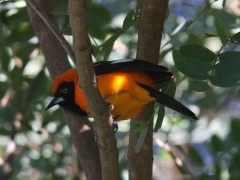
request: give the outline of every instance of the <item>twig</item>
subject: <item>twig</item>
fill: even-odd
[[[56,26],[54,22],[52,22],[52,21],[42,9],[36,4],[34,0],[25,0],[34,10],[46,24],[48,27],[52,32],[57,39],[65,50],[74,63],[76,63],[76,61],[74,53],[71,47],[64,37],[63,36],[59,30]]]
[[[208,12],[211,7],[211,6],[215,1],[212,2],[207,4],[206,5],[200,12],[199,10],[199,13],[188,22],[186,22],[184,26],[176,33],[172,35],[171,34],[171,39],[166,42],[166,43],[161,46],[161,50],[163,48],[173,41],[173,40],[179,33],[184,32],[194,23],[197,22],[195,21],[205,16],[207,16]]]
[[[180,150],[182,150],[182,147],[180,146],[178,147],[174,146],[167,142],[163,142],[158,138],[155,136],[154,135],[153,140],[158,146],[162,148],[166,151],[169,152],[170,156],[173,158],[175,165],[181,167],[190,175],[193,180],[197,179],[197,177],[194,173],[192,168],[194,167],[192,163],[187,157],[185,152]]]
[[[216,64],[218,61],[217,61],[219,57],[221,52],[223,49],[227,44],[230,40],[230,37],[227,38],[227,39],[222,45],[218,52],[215,56],[214,62],[213,63],[213,67],[210,72],[210,73],[206,82],[207,84],[210,80],[210,76],[211,77],[214,71]]]
[[[70,23],[72,28],[73,38],[73,45],[75,54],[77,58],[77,62],[78,76],[80,81],[80,85],[86,99],[89,109],[91,109],[91,113],[93,116],[97,126],[98,143],[100,147],[100,153],[102,172],[102,179],[107,180],[118,180],[118,153],[116,145],[116,140],[114,134],[112,125],[113,121],[112,117],[110,115],[108,105],[104,101],[101,96],[98,89],[95,75],[94,74],[94,69],[91,56],[91,45],[90,40],[88,36],[87,24],[86,19],[86,0],[69,0],[69,7]]]

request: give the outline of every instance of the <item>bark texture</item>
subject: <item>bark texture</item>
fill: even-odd
[[[161,40],[164,24],[165,17],[168,6],[168,0],[143,0],[140,14],[139,25],[138,44],[137,55],[137,59],[141,59],[155,63],[157,63],[159,59],[159,55]],[[128,152],[129,168],[129,180],[148,180],[152,178],[152,172],[153,156],[152,152],[153,134],[153,123],[152,120],[149,124],[147,135],[144,143],[139,153],[135,153],[135,149],[139,135],[135,133],[133,129],[136,121],[141,120],[149,121],[152,115],[153,111],[153,104],[149,104],[144,107],[141,113],[131,120],[131,127],[129,139],[129,148]]]
[[[114,134],[112,125],[113,121],[112,117],[110,116],[109,109],[108,105],[104,101],[101,96],[98,89],[91,56],[91,45],[90,40],[88,36],[87,24],[86,19],[87,19],[86,0],[69,0],[69,7],[70,23],[72,28],[73,38],[73,45],[75,54],[77,59],[76,64],[77,66],[81,89],[82,89],[88,105],[90,111],[96,123],[98,140],[98,144],[100,149],[100,153],[102,172],[102,178],[105,180],[118,180],[118,153],[116,145],[116,140]]]
[[[73,141],[74,144],[80,157],[82,166],[88,180],[96,180],[101,179],[101,167],[100,162],[99,151],[96,143],[94,139],[94,134],[91,125],[86,117],[77,116],[73,114],[68,112],[63,112],[70,130]],[[43,21],[29,5],[28,3],[27,6],[30,20],[39,40],[40,47],[43,53],[46,60],[47,67],[49,71],[51,79],[54,79],[57,75],[61,74],[67,70],[71,68],[71,67],[67,60],[67,55],[63,47],[51,31]],[[51,1],[47,0],[38,0],[37,3],[41,9],[44,11],[53,22],[54,20],[53,16],[50,14],[51,8]],[[28,2],[28,0],[25,1]]]

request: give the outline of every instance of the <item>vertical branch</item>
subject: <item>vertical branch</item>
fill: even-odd
[[[69,0],[69,7],[70,23],[72,28],[73,38],[73,45],[75,54],[77,58],[77,66],[80,85],[86,99],[87,103],[97,125],[98,142],[100,149],[100,153],[102,172],[102,178],[105,180],[118,180],[118,153],[116,145],[116,141],[113,130],[112,125],[113,121],[111,115],[110,117],[108,106],[103,100],[100,94],[97,86],[95,74],[91,56],[91,44],[88,35],[87,25],[86,18],[86,0]]]
[[[137,59],[140,59],[156,63],[158,62],[161,39],[164,25],[164,21],[166,13],[168,6],[168,0],[143,0],[139,22],[138,46],[137,53]],[[153,160],[152,149],[153,137],[152,139],[153,131],[153,124],[152,120],[149,124],[147,135],[144,143],[139,153],[135,153],[135,147],[138,139],[138,135],[133,130],[135,121],[142,120],[149,121],[153,112],[153,104],[149,104],[143,108],[141,113],[131,120],[131,127],[129,141],[128,159],[129,161],[129,179],[134,180],[144,180],[152,178],[152,166]]]
[[[99,153],[97,145],[95,142],[92,128],[87,118],[85,117],[77,116],[73,114],[68,112],[64,112],[64,115],[67,121],[71,134],[74,144],[81,158],[81,163],[85,172],[87,179],[92,180],[96,180],[101,179],[101,170]],[[67,55],[62,46],[51,31],[38,15],[31,7],[27,2],[28,13],[31,23],[37,35],[39,40],[40,46],[45,57],[48,70],[52,79],[54,79],[57,75],[61,74],[67,70],[71,68],[67,60]],[[51,1],[47,0],[38,0],[39,5],[43,11],[42,12],[46,13],[50,19],[54,21],[54,19],[50,12],[52,8],[51,5]]]

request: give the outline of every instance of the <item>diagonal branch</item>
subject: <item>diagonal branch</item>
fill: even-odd
[[[96,180],[101,179],[101,170],[99,153],[97,145],[95,142],[92,127],[86,117],[77,116],[73,114],[68,112],[64,112],[64,115],[68,124],[75,147],[77,149],[78,153],[81,158],[81,163],[85,172],[87,179],[92,180]],[[67,70],[71,68],[67,60],[67,55],[62,46],[51,31],[38,15],[31,7],[27,2],[27,7],[30,20],[39,40],[40,46],[44,55],[46,60],[46,64],[50,74],[51,78],[54,79],[57,75],[61,74]],[[50,12],[51,10],[51,1],[47,0],[38,0],[38,3],[44,12],[54,23],[54,19]]]
[[[74,63],[76,62],[75,56],[73,51],[71,47],[64,37],[63,36],[55,24],[47,15],[37,4],[34,0],[25,0],[30,7],[38,14],[45,23],[47,26],[52,32],[60,43],[67,53]]]
[[[86,0],[69,0],[69,7],[70,23],[72,28],[73,38],[73,45],[75,54],[77,58],[77,66],[81,89],[82,89],[88,105],[91,112],[95,120],[97,127],[98,142],[100,149],[100,153],[102,172],[102,178],[105,180],[118,180],[118,153],[116,145],[116,141],[113,130],[112,125],[113,121],[111,115],[110,117],[108,106],[103,100],[99,92],[97,85],[96,78],[94,74],[94,69],[91,56],[91,44],[88,35],[87,25],[86,18]]]
[[[140,59],[157,63],[159,58],[159,53],[161,40],[166,12],[168,7],[168,0],[143,0],[142,5],[139,22],[138,46],[137,53],[137,59]],[[152,152],[153,130],[153,122],[151,121],[148,126],[148,131],[143,145],[140,152],[138,153],[135,152],[135,148],[138,138],[138,134],[134,132],[134,125],[136,121],[142,120],[149,121],[153,112],[153,104],[148,104],[150,105],[145,106],[141,113],[131,120],[131,127],[129,139],[129,148],[128,152],[129,168],[129,179],[134,180],[140,180],[151,179],[152,175],[152,170],[153,156]]]

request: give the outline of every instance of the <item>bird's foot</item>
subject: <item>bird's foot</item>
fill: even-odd
[[[113,123],[112,125],[114,133],[116,133],[118,130],[118,124],[114,122]]]

